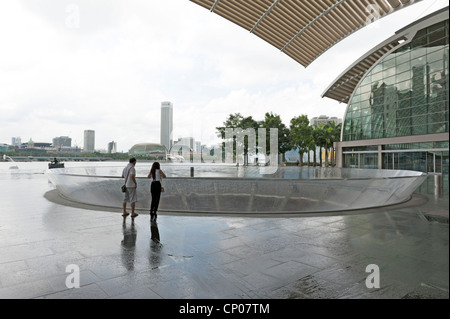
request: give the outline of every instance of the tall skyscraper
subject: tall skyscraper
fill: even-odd
[[[59,150],[63,147],[71,147],[71,143],[72,139],[70,137],[66,136],[59,136],[61,137],[57,137],[53,138],[53,146]]]
[[[84,133],[84,146],[83,151],[86,152],[94,152],[95,148],[95,131],[93,130],[85,130]]]
[[[108,143],[107,153],[111,154],[112,153],[117,153],[117,142],[116,142],[113,141]]]
[[[161,140],[160,144],[164,145],[167,149],[169,152],[173,144],[173,134],[172,136],[173,128],[173,104],[170,102],[166,101],[161,103],[161,125],[160,140]]]
[[[21,141],[21,137],[12,137],[12,140],[11,145],[14,146],[21,147],[22,142]]]
[[[336,124],[334,125],[342,124],[342,119],[340,119],[336,117],[329,117],[325,115],[321,115],[318,117],[314,117],[310,120],[310,124],[311,126],[315,125],[318,126],[321,124],[325,125],[328,123],[333,122]]]

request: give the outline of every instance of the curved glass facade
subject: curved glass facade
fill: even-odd
[[[448,19],[418,31],[414,38],[408,43],[383,58],[371,69],[357,87],[349,103],[343,127],[342,141],[349,141],[382,138],[439,133],[449,132],[448,96],[449,90],[448,75],[449,54]]]
[[[435,21],[418,29],[413,38],[383,57],[369,70],[356,87],[348,105],[342,130],[342,167],[397,169],[415,170],[425,172],[448,173],[449,153],[449,143],[448,139],[449,123],[449,19]],[[406,30],[404,34],[412,31]]]

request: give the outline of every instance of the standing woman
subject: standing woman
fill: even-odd
[[[160,170],[160,166],[159,162],[154,162],[150,171],[148,175],[148,178],[152,178],[153,179],[151,183],[151,193],[152,197],[150,211],[151,221],[156,221],[158,208],[162,189],[161,180],[162,178],[166,178],[166,176],[162,170]]]

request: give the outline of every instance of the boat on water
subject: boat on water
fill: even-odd
[[[59,161],[55,158],[54,160],[49,163],[48,162],[48,167],[49,169],[60,168],[65,168],[64,163],[63,163]]]

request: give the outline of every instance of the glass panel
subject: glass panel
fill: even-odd
[[[391,69],[386,71],[386,76],[384,78],[384,83],[389,86],[393,86],[395,83],[396,79],[395,72],[395,68],[393,68]],[[389,77],[388,75],[389,73]]]
[[[445,39],[446,35],[446,31],[444,27],[440,26],[437,26],[438,29],[433,28],[435,27],[430,27],[429,30],[430,32],[428,36],[428,43],[432,43],[436,41],[437,42],[442,41],[442,39]],[[442,43],[445,45],[445,42]]]
[[[381,81],[383,77],[383,76],[382,72],[377,72],[379,73],[373,73],[372,76],[372,83],[374,83],[378,81]]]
[[[396,79],[397,83],[398,83],[409,80],[411,78],[411,74],[410,70],[405,71],[407,72],[398,73]]]
[[[411,69],[414,70],[414,68],[418,68],[423,67],[426,65],[426,55],[422,55],[422,56],[416,58],[411,61]]]
[[[395,59],[392,58],[392,56],[389,56],[385,58],[382,63],[382,67],[383,71],[387,70],[394,67],[395,65]]]
[[[360,87],[361,93],[366,93],[371,91],[371,86],[372,85],[368,84]]]
[[[404,71],[410,72],[411,68],[411,62],[409,61],[404,63],[403,63],[399,65],[397,65],[397,73],[401,73],[406,72]]]
[[[374,74],[378,73],[382,71],[382,64],[380,63],[378,64],[374,67],[373,68],[370,73],[373,75]],[[372,81],[374,81],[373,78]]]
[[[411,42],[411,47],[413,50],[417,48],[419,48],[425,46],[427,42],[426,29],[422,29],[416,33],[416,35],[412,41]]]
[[[370,74],[366,76],[361,82],[360,86],[367,85],[365,84],[370,84],[372,80],[371,78],[371,74]]]
[[[364,101],[369,101],[370,99],[371,94],[370,92],[366,92],[368,93],[361,94],[361,102]]]
[[[361,160],[363,166],[361,167],[364,168],[369,168],[374,169],[378,168],[378,154],[366,153],[360,154],[361,156],[360,160]]]
[[[427,53],[427,48],[425,47],[421,48],[417,48],[412,51],[411,52],[411,59],[413,60],[420,57],[425,56]]]
[[[408,63],[410,60],[410,52],[409,50],[406,52],[404,52],[396,56],[396,65],[399,65],[404,63]]]
[[[370,112],[370,108],[371,106],[369,100],[362,100],[360,106],[361,104],[360,109],[362,110],[366,110],[367,108],[369,113]]]
[[[427,54],[427,63],[432,63],[437,61],[441,63],[441,64],[440,68],[443,69],[444,67],[444,63],[443,63],[445,56],[444,58],[444,53],[442,49],[439,49]]]

